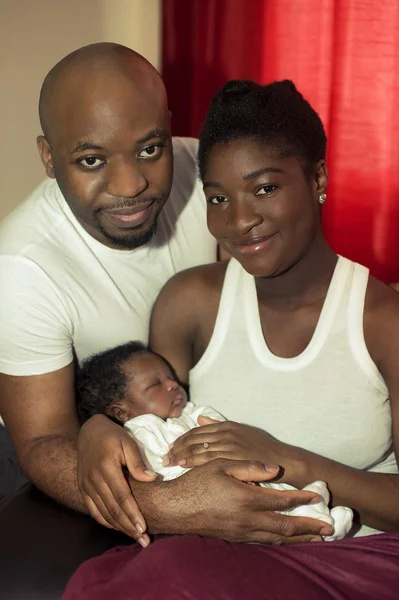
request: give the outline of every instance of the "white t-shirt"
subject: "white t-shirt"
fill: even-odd
[[[206,204],[200,183],[197,179],[196,160],[197,141],[189,138],[175,138],[173,142],[175,163],[172,192],[159,218],[157,233],[149,244],[131,251],[111,249],[91,237],[76,220],[54,180],[47,180],[0,225],[0,372],[11,375],[27,376],[48,373],[59,369],[71,363],[74,349],[80,361],[88,356],[131,340],[148,341],[149,322],[152,305],[165,282],[177,272],[190,267],[216,261],[216,242],[208,232],[206,224]]]

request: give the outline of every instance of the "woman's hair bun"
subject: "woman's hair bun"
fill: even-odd
[[[231,80],[224,85],[221,91],[223,95],[228,96],[245,94],[250,92],[253,86],[253,82],[246,80]]]

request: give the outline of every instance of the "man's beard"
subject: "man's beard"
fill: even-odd
[[[112,246],[124,250],[133,250],[149,243],[157,231],[158,220],[168,198],[168,194],[153,200],[158,203],[158,210],[153,223],[147,230],[140,232],[140,226],[133,228],[130,235],[118,235],[110,233],[102,224],[98,214],[93,215],[96,228]],[[132,204],[120,201],[114,208],[123,208]]]
[[[159,215],[158,214],[156,219],[150,228],[142,233],[133,234],[128,236],[123,236],[113,235],[104,228],[99,220],[96,220],[96,228],[101,232],[104,237],[112,246],[117,247],[123,250],[132,250],[149,243],[155,234],[157,229],[157,223]]]

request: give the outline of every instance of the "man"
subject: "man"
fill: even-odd
[[[207,231],[205,219],[205,199],[196,181],[195,140],[177,138],[172,145],[165,88],[159,74],[145,59],[129,49],[113,44],[95,44],[72,53],[54,67],[44,81],[40,99],[40,116],[43,132],[37,141],[42,161],[49,178],[1,224],[0,231],[0,390],[2,414],[24,471],[45,492],[74,508],[87,510],[77,486],[76,451],[78,424],[75,414],[73,384],[73,351],[79,359],[133,338],[147,342],[151,307],[163,284],[178,270],[216,260],[216,244]]]
[[[140,56],[126,48],[112,44],[97,44],[74,52],[54,67],[45,79],[40,97],[40,117],[44,135],[38,137],[38,148],[49,179],[0,226],[0,410],[25,473],[39,488],[60,502],[82,512],[88,512],[105,526],[114,527],[147,545],[146,524],[134,500],[121,468],[126,467],[132,483],[153,481],[156,475],[146,470],[135,444],[119,426],[102,416],[93,417],[79,432],[74,395],[74,353],[78,361],[89,355],[133,339],[147,341],[151,306],[164,283],[175,273],[185,268],[216,259],[216,247],[205,227],[205,203],[195,179],[195,143],[191,140],[174,140],[174,177],[169,115],[164,86],[158,73]],[[278,522],[266,512],[314,501],[316,495],[306,492],[260,495],[250,486],[238,485],[236,479],[262,480],[275,476],[276,470],[265,471],[263,464],[217,463],[191,471],[184,480],[165,488],[157,482],[136,489],[141,510],[149,515],[153,530],[167,533],[191,531],[235,539],[240,528],[240,539],[249,539],[248,520],[255,521],[271,541],[306,541],[319,534],[322,524],[309,518]],[[226,502],[235,519],[228,520],[229,531],[219,528],[220,510],[226,511]],[[192,499],[192,492],[201,490],[208,503],[204,514]],[[187,520],[175,529],[177,505],[180,513],[187,508]]]

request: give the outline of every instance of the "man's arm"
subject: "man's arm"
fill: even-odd
[[[281,511],[301,505],[320,501],[319,497],[311,492],[299,490],[291,491],[279,491],[246,484],[247,481],[265,481],[275,477],[276,471],[268,471],[263,463],[252,461],[243,461],[218,459],[208,464],[195,468],[176,479],[166,482],[142,483],[130,479],[132,490],[147,521],[150,533],[157,534],[181,534],[194,533],[233,541],[275,544],[285,544],[309,542],[314,539],[320,541],[322,535],[328,535],[333,529],[328,525],[318,520],[304,517],[294,517],[280,514],[274,511]]]
[[[138,477],[146,469],[136,445],[122,428],[101,415],[92,418],[84,427],[84,431],[80,434],[75,405],[73,363],[64,368],[44,375],[21,377],[0,374],[0,410],[14,445],[18,459],[24,471],[36,486],[59,502],[75,510],[90,514],[101,524],[107,527],[115,528],[136,539],[142,538],[146,525],[122,473],[122,467],[127,466],[131,474]],[[143,480],[151,481],[155,478],[144,474]],[[146,535],[142,541],[144,546],[148,541]],[[82,456],[78,462],[78,447]]]
[[[0,374],[0,410],[13,443],[20,464],[27,476],[44,492],[65,505],[82,512],[88,512],[78,487],[77,470],[77,443],[79,427],[74,406],[74,379],[73,364],[57,371],[43,375],[22,377]]]
[[[75,406],[72,343],[73,326],[62,296],[51,279],[39,266],[27,258],[7,255],[0,258],[0,413],[4,419],[23,469],[36,485],[55,499],[74,509],[88,512],[102,524],[115,527],[134,537],[139,537],[133,524],[137,522],[145,529],[145,522],[132,496],[122,468],[127,466],[133,476],[144,481],[154,480],[155,475],[148,477],[136,444],[122,429],[103,416],[93,417],[79,430]],[[78,445],[84,449],[78,455]]]

